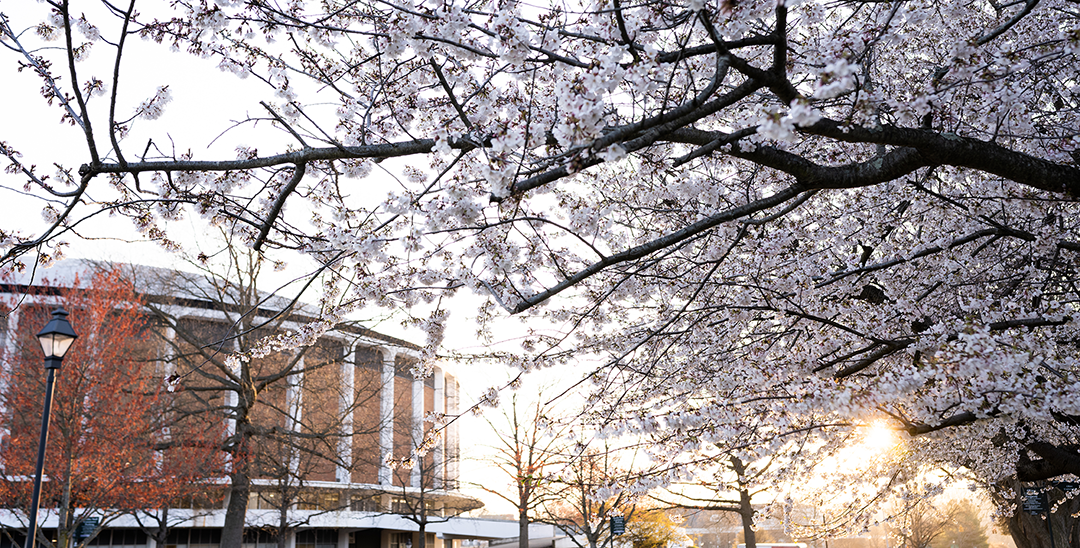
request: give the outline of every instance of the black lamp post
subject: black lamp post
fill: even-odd
[[[52,318],[37,335],[45,356],[45,365],[47,376],[44,407],[39,445],[29,518],[28,529],[25,548],[34,548],[37,530],[37,515],[39,506],[44,460],[47,443],[52,400],[54,389],[55,373],[61,366],[62,359],[77,336],[67,319],[68,313],[62,308],[58,308],[52,312]]]

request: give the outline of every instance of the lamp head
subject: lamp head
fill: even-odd
[[[67,318],[68,312],[61,307],[53,311],[51,319],[37,335],[47,361],[46,367],[50,367],[49,363],[56,362],[55,367],[59,367],[59,363],[66,353],[77,335],[73,330]]]

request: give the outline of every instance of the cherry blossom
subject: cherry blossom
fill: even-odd
[[[40,197],[45,217],[37,227],[3,227],[3,263],[14,267],[50,254],[80,220],[104,209],[131,217],[146,236],[170,244],[168,222],[185,214],[225,228],[259,252],[299,251],[342,274],[336,295],[352,306],[393,308],[430,333],[431,356],[451,352],[442,311],[462,292],[480,297],[481,338],[521,327],[522,352],[478,355],[529,370],[568,362],[571,356],[601,357],[605,365],[585,372],[591,418],[604,425],[601,435],[650,436],[658,459],[681,471],[720,474],[717,463],[734,456],[755,470],[771,454],[768,487],[796,480],[870,421],[885,420],[911,437],[907,462],[953,467],[988,488],[1079,473],[1077,429],[1077,197],[1080,193],[1077,6],[1068,0],[1024,1],[781,2],[766,0],[629,3],[613,0],[540,6],[498,1],[178,3],[148,11],[109,9],[95,13],[58,0],[3,14],[0,26],[6,68],[32,70],[43,93],[88,145],[58,179],[34,166],[52,164],[17,144],[18,132],[0,135],[9,165],[3,188]],[[161,42],[267,88],[243,113],[192,122],[219,128],[237,158],[200,152],[204,143],[181,143],[174,150],[135,141],[111,112],[136,112],[158,146],[172,135],[160,114],[171,82],[144,82],[160,91],[142,104],[120,91],[140,77],[122,63],[96,64],[85,52],[126,58],[148,41]],[[229,142],[236,124],[265,132],[264,143]],[[800,438],[821,457],[794,452]],[[110,101],[87,99],[104,89]]]

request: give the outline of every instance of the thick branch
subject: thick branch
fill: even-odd
[[[798,185],[792,185],[770,196],[725,211],[697,222],[682,229],[650,241],[622,252],[603,258],[552,287],[525,299],[513,309],[513,313],[520,313],[575,285],[610,266],[634,260],[678,243],[724,222],[749,216],[753,213],[774,207],[797,197],[806,189]]]
[[[844,142],[882,144],[916,149],[927,165],[946,165],[971,168],[1005,178],[1037,189],[1080,197],[1080,171],[1077,167],[1058,164],[1009,149],[994,142],[982,141],[949,133],[941,133],[926,129],[905,128],[889,125],[870,128],[853,125],[845,125],[833,120],[823,119],[801,131],[827,137]]]
[[[1017,478],[1021,481],[1038,481],[1066,474],[1080,475],[1080,454],[1073,448],[1067,448],[1044,442],[1032,442],[1025,446],[1042,459],[1033,461],[1023,461],[1017,464]]]
[[[432,139],[418,139],[413,141],[346,147],[334,147],[312,148],[269,156],[247,159],[219,161],[171,160],[140,162],[129,162],[126,166],[110,163],[95,165],[85,164],[80,167],[80,174],[85,177],[108,173],[138,173],[149,172],[202,171],[207,172],[255,169],[287,164],[296,164],[319,161],[365,158],[389,158],[430,153],[436,142]],[[471,150],[479,147],[475,142],[462,138],[453,141],[450,147],[461,150]]]
[[[295,190],[305,174],[306,168],[306,163],[301,162],[296,165],[293,174],[285,188],[283,188],[262,226],[261,230],[254,243],[253,247],[255,251],[259,251],[272,227],[279,215],[287,199]]]

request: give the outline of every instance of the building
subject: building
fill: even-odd
[[[400,548],[417,544],[418,518],[426,521],[427,545],[449,548],[460,545],[459,539],[491,539],[516,535],[516,525],[460,518],[455,516],[482,504],[458,491],[458,432],[453,423],[437,438],[427,437],[426,417],[457,413],[458,383],[445,364],[438,364],[425,379],[413,376],[421,349],[414,344],[354,325],[344,324],[322,332],[305,351],[251,348],[268,337],[289,337],[307,331],[318,316],[308,307],[287,299],[254,292],[244,280],[226,280],[219,277],[140,266],[119,265],[124,275],[133,278],[157,338],[152,348],[144,349],[162,379],[185,389],[172,402],[178,408],[211,403],[229,412],[211,416],[231,436],[255,423],[265,433],[248,453],[252,488],[246,512],[246,544],[252,548],[279,547],[279,537],[287,548]],[[23,274],[0,285],[0,296],[21,304],[6,311],[0,345],[8,357],[18,351],[18,337],[30,337],[40,326],[23,326],[24,319],[61,304],[66,289],[104,268],[117,267],[84,261],[65,261],[46,271],[47,284]],[[218,544],[225,515],[227,477],[206,480],[205,497],[193,496],[169,508],[168,548],[204,548]],[[140,524],[134,515],[102,512],[109,525],[90,541],[91,546],[156,548],[145,521]],[[231,378],[242,371],[258,389],[258,404],[246,408],[237,402],[242,391],[227,389]],[[0,524],[15,535],[4,535],[0,546],[10,545],[24,527],[14,508],[0,509]],[[40,529],[56,532],[58,515],[43,507]],[[431,450],[417,459],[413,448],[422,443]],[[232,362],[228,356],[245,351],[246,360]],[[78,310],[71,310],[73,324],[78,332]],[[5,417],[22,411],[0,408]],[[191,427],[178,420],[175,431]],[[393,460],[412,466],[391,466]]]

